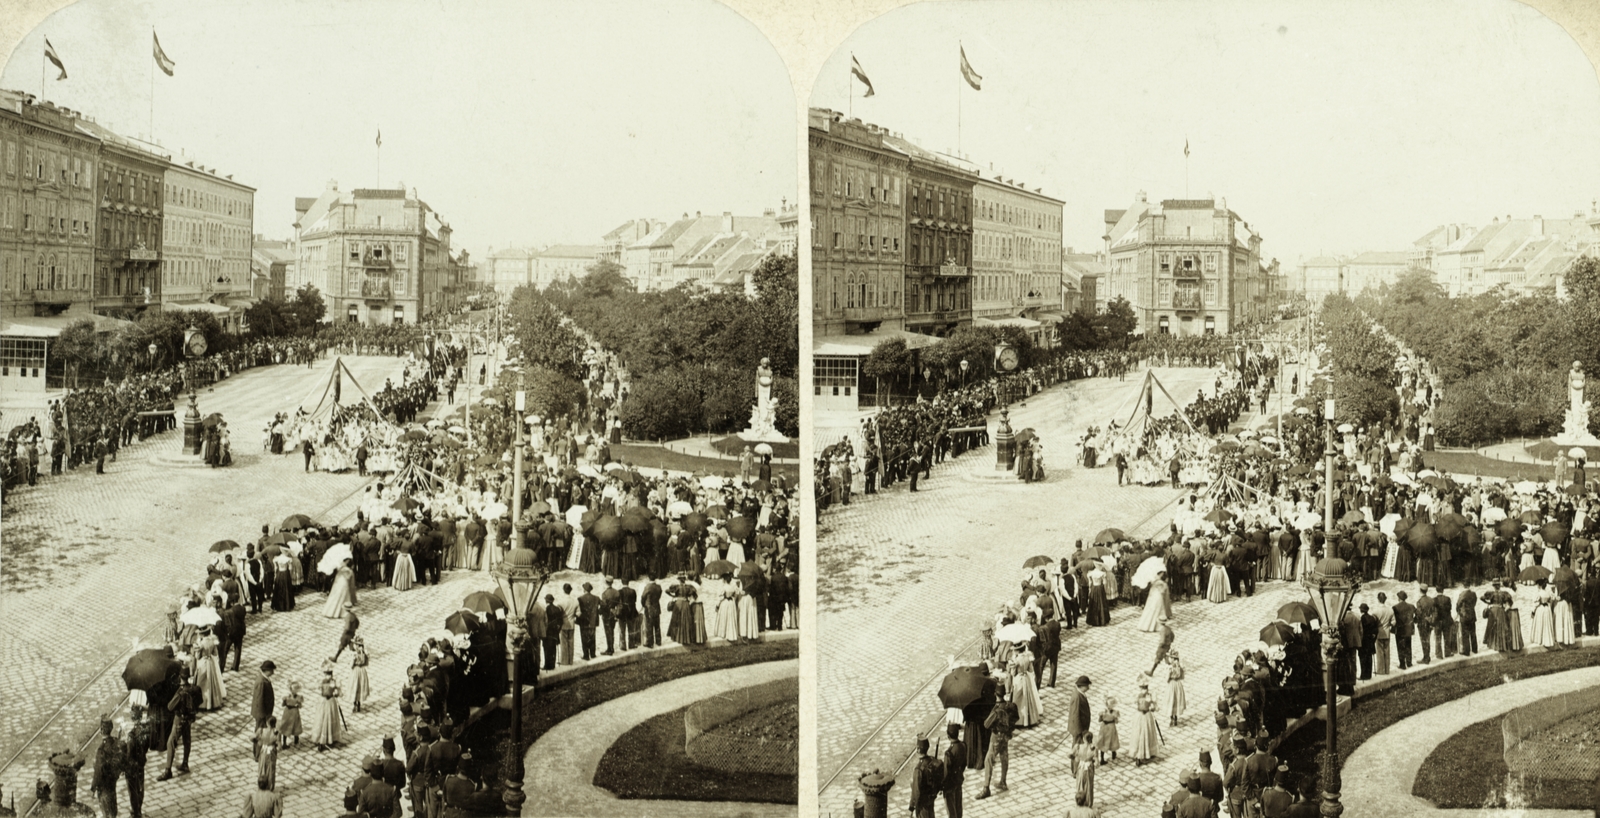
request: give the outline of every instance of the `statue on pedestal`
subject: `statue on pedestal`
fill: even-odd
[[[1588,429],[1590,402],[1585,399],[1586,379],[1581,362],[1574,361],[1569,372],[1568,384],[1569,388],[1569,407],[1565,416],[1562,432],[1553,438],[1555,443],[1564,446],[1600,445],[1600,441]]]
[[[752,409],[750,427],[738,436],[747,441],[786,442],[789,438],[776,430],[775,423],[776,401],[772,396],[773,376],[769,358],[763,357],[756,370],[756,404]]]

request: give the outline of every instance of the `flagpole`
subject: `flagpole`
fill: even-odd
[[[958,65],[958,126],[957,157],[960,158],[962,151],[962,98],[963,94],[961,86],[965,82],[965,78],[960,70]],[[958,47],[961,45],[958,40]]]
[[[854,57],[852,52],[852,63],[847,69],[847,88],[849,100],[847,110],[847,118],[853,119],[854,77]]]
[[[153,53],[150,68],[150,78],[149,117],[148,130],[151,143],[155,143],[153,128],[153,97],[155,61]],[[152,25],[152,39],[153,44],[156,42],[154,29]]]

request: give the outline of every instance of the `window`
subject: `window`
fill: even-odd
[[[1215,254],[1207,254],[1205,257],[1205,270],[1208,272],[1216,272],[1217,268],[1217,258]]]
[[[359,261],[361,257],[360,250],[360,242],[351,241],[349,245],[349,259],[353,261]]]
[[[408,245],[401,243],[395,249],[396,260],[400,262],[405,262],[407,259]]]
[[[27,231],[32,231],[32,223],[31,204],[33,200],[30,198],[22,198],[22,230]]]
[[[1217,285],[1215,280],[1208,280],[1203,283],[1205,304],[1212,306],[1217,304]]]
[[[853,358],[827,357],[818,357],[813,360],[813,374],[814,394],[818,396],[824,395],[849,397],[853,394],[857,381],[857,360]]]
[[[397,324],[401,324],[405,323],[405,313],[404,308],[400,306],[396,306],[393,310],[393,323]]]
[[[1163,253],[1158,255],[1159,263],[1159,268],[1161,272],[1171,272],[1171,257],[1169,254]]]
[[[1170,328],[1168,316],[1160,316],[1158,323],[1158,334],[1165,335],[1170,334]]]

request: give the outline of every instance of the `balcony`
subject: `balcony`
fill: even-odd
[[[117,251],[114,257],[119,260],[137,262],[160,262],[161,254],[159,250],[148,249],[142,246],[131,247]]]
[[[877,322],[902,317],[904,312],[898,307],[872,307],[868,308],[856,307],[848,307],[842,310],[844,320],[855,322]]]
[[[37,304],[46,304],[53,305],[70,304],[76,300],[82,300],[86,294],[82,291],[62,289],[34,289],[33,294],[33,302]]]
[[[385,279],[366,279],[361,282],[361,295],[363,299],[380,300],[388,300],[392,298],[392,291],[391,282]]]

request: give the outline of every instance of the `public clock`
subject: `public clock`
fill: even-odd
[[[184,348],[187,354],[192,357],[202,357],[209,348],[203,333],[196,330],[190,330],[186,332]]]
[[[1008,345],[1001,345],[997,347],[995,360],[997,369],[1002,372],[1011,372],[1017,369],[1019,362],[1018,352],[1015,348]]]

